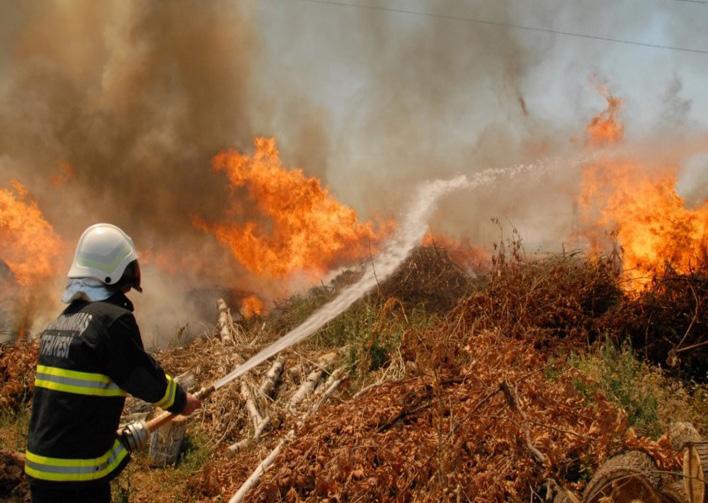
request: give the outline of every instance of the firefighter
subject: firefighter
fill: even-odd
[[[136,423],[116,434],[127,393],[173,413],[188,415],[200,406],[199,399],[185,392],[144,350],[139,329],[133,314],[133,305],[125,294],[132,289],[142,292],[136,250],[131,238],[118,227],[103,223],[88,227],[79,240],[62,300],[69,307],[41,333],[38,362],[25,462],[25,471],[29,479],[33,502],[103,503],[111,500],[109,481],[118,475],[129,461],[129,451],[142,447],[148,436],[143,423]]]

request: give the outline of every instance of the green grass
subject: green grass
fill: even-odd
[[[157,491],[169,501],[188,503],[189,499],[184,486],[189,477],[203,468],[208,461],[211,453],[206,436],[202,431],[189,431],[183,442],[181,451],[176,464],[172,466],[158,467],[150,467],[148,460],[148,453],[146,449],[134,454],[131,462],[112,485],[113,503],[128,503],[135,494],[143,494]]]
[[[624,410],[627,415],[629,424],[645,435],[655,438],[666,432],[670,423],[677,421],[690,421],[705,434],[708,428],[708,405],[706,401],[708,394],[706,386],[686,383],[667,377],[661,369],[639,359],[628,346],[619,347],[607,341],[597,345],[593,350],[581,355],[570,355],[569,364],[579,370],[585,379],[575,379],[574,384],[577,390],[591,401],[598,391]]]
[[[208,460],[211,452],[208,446],[208,440],[203,432],[195,431],[185,437],[180,455],[175,470],[187,474],[195,472],[201,469]]]

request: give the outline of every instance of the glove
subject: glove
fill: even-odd
[[[120,435],[122,441],[126,448],[131,452],[139,450],[146,445],[149,435],[146,422],[144,421],[137,421],[129,424],[123,429]]]

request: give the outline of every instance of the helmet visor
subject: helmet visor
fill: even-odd
[[[141,280],[141,272],[139,263],[136,259],[133,263],[132,272],[132,280],[131,287],[137,291],[142,293]]]

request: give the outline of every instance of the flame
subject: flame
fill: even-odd
[[[242,315],[245,319],[249,319],[256,315],[261,315],[264,311],[264,304],[262,300],[255,295],[251,295],[242,299],[241,304],[240,311]]]
[[[254,155],[249,156],[233,150],[224,151],[213,157],[213,170],[226,173],[232,190],[232,208],[228,214],[231,221],[208,223],[197,217],[194,222],[197,227],[211,233],[230,250],[235,259],[249,271],[263,277],[274,278],[285,278],[297,272],[305,272],[316,279],[338,263],[351,261],[368,255],[381,237],[383,231],[375,230],[371,222],[360,222],[355,211],[334,199],[316,178],[307,177],[300,169],[288,169],[282,165],[274,138],[256,138]],[[243,223],[235,221],[237,216],[253,214],[254,210],[260,215]],[[238,189],[243,188],[248,195],[252,208],[248,207]]]
[[[622,264],[631,290],[638,290],[648,284],[655,275],[665,272],[668,266],[680,273],[687,273],[706,260],[708,230],[708,200],[696,209],[686,208],[683,200],[676,192],[675,169],[666,168],[658,173],[648,172],[644,166],[632,160],[606,160],[587,167],[583,174],[583,187],[579,202],[586,216],[594,215],[595,224],[614,232],[622,250]],[[599,233],[595,229],[592,245],[595,250],[601,247]]]
[[[587,140],[590,145],[599,145],[619,142],[624,137],[624,128],[622,123],[618,119],[619,111],[623,102],[618,98],[609,93],[609,91],[605,88],[599,85],[598,90],[603,95],[607,102],[607,109],[591,119],[590,123],[586,126]]]
[[[35,201],[30,198],[27,190],[20,182],[13,180],[9,189],[0,189],[0,258],[5,261],[20,285],[25,287],[35,285],[56,275],[58,268],[58,260],[64,247],[63,242],[43,216]]]
[[[676,166],[651,167],[641,161],[627,157],[614,158],[607,156],[584,167],[578,203],[585,235],[593,252],[600,252],[606,245],[610,236],[614,237],[621,248],[622,266],[627,291],[639,291],[646,287],[653,278],[666,272],[668,268],[680,273],[687,273],[706,263],[708,230],[708,200],[695,209],[688,208],[676,190]],[[608,94],[608,109],[593,119],[588,127],[589,143],[596,145],[620,140],[623,127],[615,120],[620,101]]]

